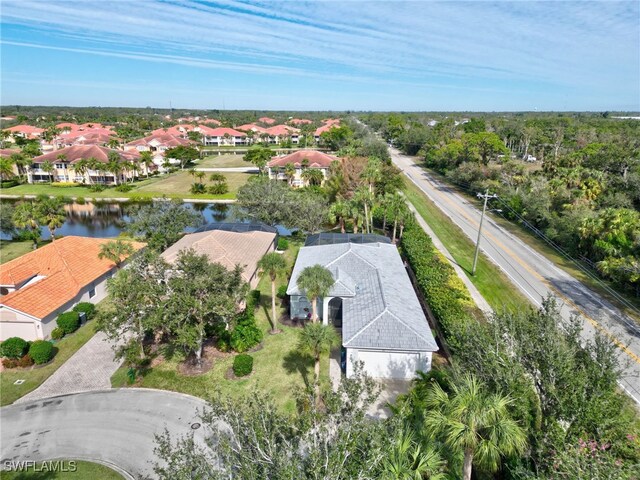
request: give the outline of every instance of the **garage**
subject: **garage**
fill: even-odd
[[[378,351],[358,349],[347,349],[347,377],[353,372],[353,364],[356,360],[364,362],[364,371],[373,378],[398,379],[411,379],[415,377],[417,371],[428,371],[431,366],[431,352],[408,352],[386,351]]]
[[[19,337],[28,341],[38,340],[35,322],[9,322],[2,321],[0,324],[0,341],[3,341],[11,337]]]

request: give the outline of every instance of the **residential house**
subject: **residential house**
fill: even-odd
[[[31,167],[28,171],[28,183],[55,181],[86,183],[117,184],[135,177],[138,174],[127,167],[118,172],[111,171],[106,167],[110,160],[108,156],[116,154],[122,164],[134,163],[139,164],[140,154],[134,151],[126,152],[96,145],[77,145],[50,152],[34,158]],[[88,168],[84,171],[76,168],[81,160],[95,159],[96,163],[92,168]],[[47,172],[42,169],[42,164],[49,161],[54,167],[53,172]],[[140,172],[145,174],[154,167],[139,165]]]
[[[294,118],[290,119],[288,123],[289,123],[296,126],[300,126],[305,124],[309,124],[313,123],[313,121],[308,119],[303,119]]]
[[[134,151],[139,153],[147,151],[152,153],[153,163],[158,167],[159,171],[165,171],[164,164],[168,162],[173,165],[179,165],[181,160],[173,158],[165,158],[165,153],[168,149],[180,146],[195,146],[195,142],[182,137],[167,133],[155,133],[146,137],[129,142],[124,147],[124,151]]]
[[[268,117],[260,117],[258,120],[259,122],[270,125],[274,124],[276,121],[275,119]]]
[[[314,150],[300,150],[287,155],[273,157],[271,161],[267,163],[269,179],[278,180],[288,181],[293,187],[300,187],[309,184],[303,177],[303,173],[305,169],[317,169],[321,171],[323,176],[322,184],[328,178],[330,165],[336,161],[340,161],[340,158]],[[293,165],[293,170],[289,167],[286,165]]]
[[[363,362],[365,372],[374,378],[408,380],[414,378],[417,371],[428,371],[431,367],[432,355],[438,348],[397,248],[391,244],[375,242],[362,244],[346,243],[302,247],[297,257],[287,291],[290,296],[290,315],[292,319],[309,319],[312,306],[304,291],[298,288],[297,281],[304,268],[320,264],[331,272],[335,283],[326,297],[317,299],[318,315],[325,325],[331,324],[340,332],[342,348],[342,368],[347,377],[354,375],[354,362]]]
[[[230,146],[247,145],[248,143],[247,135],[244,133],[234,129],[223,127],[212,128],[200,124],[195,130],[202,134],[202,144],[205,146]]]
[[[93,145],[106,146],[115,140],[115,141],[119,141],[114,132],[102,129],[96,129],[94,132],[93,130],[81,131],[77,130],[69,133],[65,133],[58,136],[53,140],[53,146],[57,149],[78,145]]]
[[[265,133],[269,135],[269,144],[279,144],[288,138],[294,144],[299,144],[300,136],[300,130],[294,127],[289,126],[285,125],[278,125],[265,129]]]
[[[10,135],[5,141],[13,142],[15,141],[13,137],[19,137],[27,139],[41,139],[45,129],[28,125],[23,124],[4,129],[3,131],[11,133]]]
[[[73,308],[77,303],[84,302],[97,303],[106,297],[106,280],[112,276],[117,267],[112,261],[98,258],[101,246],[111,239],[68,236],[59,239],[9,262],[3,264],[0,273],[0,341],[16,336],[29,341],[50,338],[51,332],[56,326],[56,319],[58,315]],[[136,251],[143,248],[144,244],[136,242],[130,242]]]
[[[340,126],[340,121],[336,119],[327,119],[323,125],[315,130],[314,135],[314,139],[317,144],[320,141],[322,133],[330,131],[332,128],[336,128]]]
[[[242,269],[242,277],[254,290],[259,282],[257,262],[267,253],[275,250],[277,243],[277,229],[261,224],[248,224],[244,223],[236,224],[223,223],[221,224],[213,224],[203,227],[196,232],[186,235],[162,253],[162,257],[169,263],[174,263],[180,251],[187,249],[192,249],[199,254],[205,254],[212,263],[218,263],[232,271],[238,264]]]

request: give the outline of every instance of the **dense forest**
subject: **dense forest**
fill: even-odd
[[[531,114],[495,114],[447,117],[424,114],[369,114],[360,116],[368,124],[405,153],[423,157],[426,166],[443,174],[452,182],[474,193],[488,190],[498,195],[495,205],[506,218],[525,224],[573,256],[578,257],[604,277],[636,296],[640,295],[640,120],[615,118],[609,114]]]

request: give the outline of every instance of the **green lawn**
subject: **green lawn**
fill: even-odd
[[[429,225],[467,275],[472,282],[494,310],[498,312],[505,310],[517,311],[533,305],[522,295],[501,270],[481,253],[479,257],[475,277],[469,274],[472,268],[474,249],[474,243],[416,186],[409,179],[404,178],[405,185],[404,192],[407,198]]]
[[[190,187],[195,179],[186,171],[178,171],[167,175],[156,176],[133,183],[134,188],[128,192],[119,192],[114,187],[110,187],[100,192],[92,192],[88,186],[57,187],[50,184],[24,184],[2,189],[2,194],[13,195],[37,195],[42,194],[53,196],[82,197],[86,199],[97,198],[149,198],[157,197],[182,198],[217,199],[233,199],[238,188],[246,182],[250,174],[240,173],[225,173],[229,186],[229,193],[222,195],[199,194],[195,195],[190,193]]]
[[[133,191],[143,194],[150,194],[158,196],[165,195],[169,197],[174,195],[178,192],[184,197],[192,198],[215,199],[231,199],[235,198],[235,194],[240,187],[246,183],[251,174],[241,173],[224,173],[229,187],[229,192],[224,195],[218,195],[200,194],[196,195],[189,193],[189,189],[194,181],[194,177],[187,171],[180,171],[158,179],[152,183],[140,187]],[[186,192],[183,196],[181,192]],[[207,183],[205,177],[205,184]]]
[[[241,380],[227,380],[224,376],[232,365],[233,355],[223,359],[216,359],[211,370],[202,375],[189,377],[180,374],[175,370],[179,359],[166,360],[153,368],[143,377],[139,386],[177,391],[205,398],[217,391],[235,397],[251,394],[258,390],[268,392],[283,410],[292,414],[295,410],[295,393],[305,385],[305,376],[308,382],[313,382],[313,361],[296,353],[299,329],[280,325],[282,333],[275,335],[268,334],[271,303],[270,289],[270,280],[262,278],[258,287],[262,291],[261,303],[256,313],[258,324],[265,333],[263,348],[250,354],[254,357],[254,371],[248,378]],[[112,376],[112,384],[115,388],[127,385],[126,368],[122,367]],[[290,241],[289,249],[284,255],[291,268],[300,245]],[[322,360],[322,384],[328,389],[328,356]],[[277,285],[286,284],[288,280],[280,279]]]
[[[14,472],[2,471],[0,476],[4,480],[83,480],[91,478],[97,480],[121,480],[124,478],[120,474],[109,468],[100,464],[84,461],[75,461],[75,471],[57,472],[48,471],[47,468],[52,469],[56,467],[69,471],[72,467],[69,460],[62,460],[60,465],[50,462],[39,463],[36,468],[30,468],[25,471],[19,472]]]
[[[226,168],[233,167],[251,167],[254,165],[249,162],[245,162],[242,155],[226,154],[221,155],[213,155],[205,157],[196,163],[196,167],[205,167],[209,168],[216,167]]]
[[[55,343],[55,346],[58,350],[52,362],[46,366],[37,368],[31,367],[24,369],[15,369],[4,371],[0,373],[0,405],[4,406],[12,403],[19,398],[30,392],[39,386],[50,376],[69,358],[95,334],[95,321],[90,321],[72,334]],[[15,385],[14,382],[19,379],[26,380],[20,385]]]
[[[5,263],[29,252],[32,251],[32,247],[33,243],[30,241],[8,241],[2,240],[0,243],[0,264]],[[49,241],[39,241],[39,246],[45,245]]]

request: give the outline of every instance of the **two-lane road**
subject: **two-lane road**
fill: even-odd
[[[618,346],[621,360],[627,367],[619,385],[640,405],[640,326],[614,306],[520,240],[503,229],[489,218],[485,218],[482,235],[481,249],[488,258],[501,268],[514,284],[538,307],[543,298],[550,294],[555,295],[562,302],[561,313],[566,320],[576,313],[584,320],[583,335],[585,339],[593,339],[596,331],[605,334]],[[471,240],[475,242],[481,213],[477,207],[413,162],[412,158],[401,154],[398,150],[390,148],[393,161]]]

